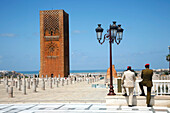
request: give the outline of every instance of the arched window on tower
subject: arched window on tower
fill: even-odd
[[[53,31],[51,31],[51,36],[53,36]]]
[[[51,78],[53,78],[53,74],[51,74]]]

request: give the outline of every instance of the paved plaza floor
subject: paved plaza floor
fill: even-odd
[[[104,88],[92,88],[91,85],[93,84],[88,84],[87,81],[82,81],[84,82],[78,82],[78,83],[61,86],[61,82],[57,88],[56,85],[53,85],[53,87],[51,89],[47,83],[46,82],[46,86],[45,90],[42,90],[41,88],[42,86],[40,81],[39,85],[37,89],[37,92],[33,92],[33,88],[29,89],[27,89],[27,93],[25,96],[23,93],[22,88],[21,86],[21,91],[14,87],[13,89],[14,91],[14,96],[13,98],[9,98],[4,85],[2,84],[0,84],[0,104],[11,103],[11,104],[14,103],[72,103],[70,102],[77,103],[75,102],[82,103],[89,103],[89,102],[93,103],[97,102],[98,103],[105,103],[105,96],[107,95],[108,91],[108,89]],[[100,82],[104,83],[103,79],[102,81],[97,82],[95,83],[100,83]]]
[[[170,113],[170,108],[164,107],[146,107],[136,106],[132,107],[122,106],[106,106],[106,104],[95,104],[97,103],[79,104],[75,103],[69,104],[59,103],[55,104],[51,104],[47,103],[49,104],[0,104],[0,113]]]
[[[17,88],[14,87],[14,96],[13,98],[9,98],[5,88],[3,84],[0,84],[0,113],[142,113],[170,113],[170,108],[166,107],[159,107],[153,106],[155,107],[137,106],[132,107],[124,106],[108,106],[107,107],[105,98],[108,92],[108,89],[104,88],[92,88],[91,85],[93,84],[88,84],[87,81],[83,81],[85,82],[80,82],[78,83],[61,86],[57,87],[54,85],[51,89],[47,83],[45,91],[41,89],[41,82],[37,89],[37,93],[33,92],[32,87],[31,89],[27,89],[27,93],[25,96],[23,93],[22,88],[20,92]],[[104,82],[103,80],[96,83],[97,84],[102,83]]]

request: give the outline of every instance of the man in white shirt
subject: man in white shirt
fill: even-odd
[[[132,102],[133,98],[133,92],[135,85],[135,79],[136,81],[135,73],[131,71],[131,66],[128,66],[127,69],[128,70],[124,72],[122,79],[123,83],[123,87],[126,88],[128,88],[129,92],[129,105],[127,106],[132,107],[132,104],[133,100]],[[127,94],[125,89],[125,91],[125,97]]]

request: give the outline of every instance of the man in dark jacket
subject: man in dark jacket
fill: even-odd
[[[148,87],[147,88],[147,102],[146,100],[147,107],[151,107],[150,103],[151,97],[151,89],[153,85],[152,81],[153,71],[154,70],[149,69],[149,64],[146,64],[145,67],[147,69],[143,70],[142,69],[141,78],[143,79],[139,84],[140,88],[142,92],[143,93],[139,96],[145,96],[144,90],[143,87],[144,86]]]

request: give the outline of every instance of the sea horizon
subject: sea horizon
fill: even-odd
[[[103,69],[102,71],[102,69],[100,70],[70,70],[70,73],[105,73],[108,71]],[[39,74],[39,71],[16,71],[16,72],[24,74]],[[126,71],[124,69],[116,69],[117,73],[118,72]],[[139,71],[143,69],[134,69],[135,71]]]

